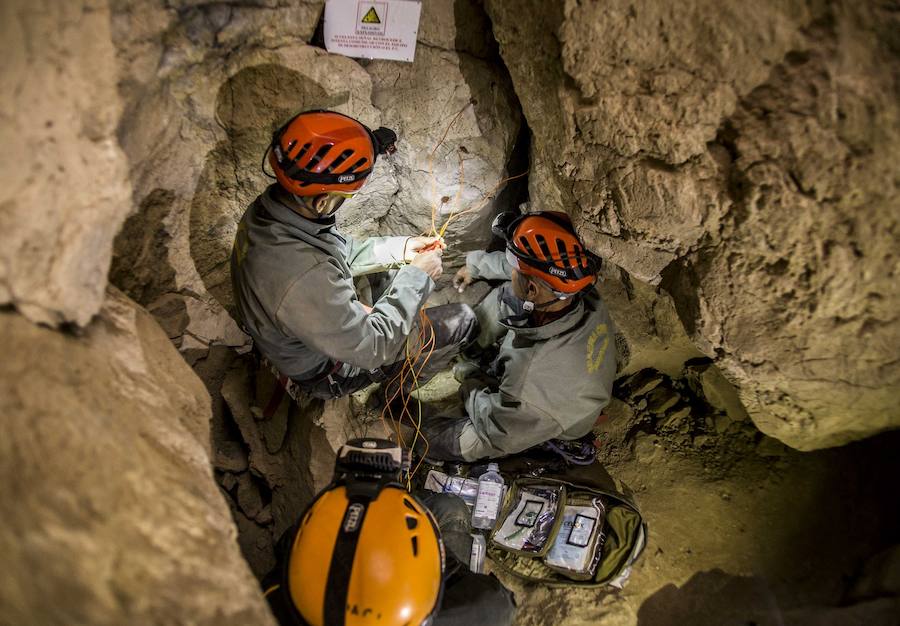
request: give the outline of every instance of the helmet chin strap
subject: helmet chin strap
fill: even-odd
[[[504,290],[501,296],[502,300],[512,309],[518,313],[507,317],[501,321],[511,326],[518,326],[530,320],[535,312],[549,307],[557,303],[578,295],[579,294],[567,294],[564,296],[557,295],[555,299],[540,303],[536,303],[530,300],[525,300],[518,298],[510,288]]]

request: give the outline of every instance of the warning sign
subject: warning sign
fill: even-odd
[[[378,0],[374,1],[352,0],[326,0],[324,32],[326,48],[330,52],[360,58],[377,58],[413,62],[421,8],[420,0]]]
[[[383,1],[381,2],[357,2],[357,13],[361,16],[358,21],[355,29],[357,34],[372,34],[384,36],[386,29],[386,21],[383,21],[380,15],[387,17],[388,13],[388,3]]]
[[[381,21],[378,15],[374,6],[373,5],[363,17],[361,21],[364,24],[380,24]]]

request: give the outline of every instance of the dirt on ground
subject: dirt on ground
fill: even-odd
[[[504,582],[514,589],[519,607],[517,626],[601,624],[615,626],[719,625],[849,624],[896,624],[897,598],[867,602],[851,593],[866,560],[900,540],[900,508],[891,481],[900,475],[900,433],[888,434],[841,448],[807,453],[795,451],[760,433],[748,418],[734,419],[706,399],[698,382],[704,366],[690,363],[683,377],[674,379],[647,369],[617,383],[616,396],[596,430],[600,459],[611,474],[632,488],[649,528],[648,544],[623,591],[552,589],[504,577]],[[446,408],[454,396],[456,383],[445,373],[422,390],[423,399]]]

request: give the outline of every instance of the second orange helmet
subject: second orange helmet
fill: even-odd
[[[508,260],[520,273],[543,280],[551,289],[561,294],[577,294],[593,285],[601,265],[601,259],[585,248],[575,231],[568,216],[564,213],[547,211],[521,215],[507,212],[497,216],[492,228],[493,232],[505,240]]]

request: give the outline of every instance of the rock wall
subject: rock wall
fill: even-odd
[[[0,477],[2,481],[0,545],[7,571],[0,581],[0,624],[273,624],[257,583],[240,552],[229,510],[213,478],[210,460],[210,397],[153,317],[116,289],[106,288],[114,237],[131,209],[127,162],[115,134],[122,112],[108,3],[96,0],[82,2],[5,2],[0,9],[0,42],[5,60],[0,80],[4,102],[0,133],[6,147],[0,160],[0,305],[0,338],[7,352],[0,361]],[[168,200],[164,192],[150,202],[157,208]]]
[[[398,129],[403,144],[391,161],[395,182],[388,197],[363,193],[349,203],[341,218],[353,233],[430,233],[434,211],[438,227],[453,215],[445,235],[449,246],[445,261],[452,266],[460,265],[465,251],[486,247],[491,238],[490,225],[505,178],[525,172],[524,168],[512,172],[507,169],[519,133],[521,116],[517,99],[504,66],[500,62],[485,13],[478,0],[439,0],[423,3],[419,40],[414,64],[374,60],[364,65],[372,80],[372,104],[382,112],[382,124]]]
[[[688,336],[679,318],[672,298],[662,289],[633,278],[622,269],[608,263],[603,268],[598,288],[616,325],[619,378],[646,369],[651,368],[673,377],[679,376],[687,361],[705,357]]]
[[[507,74],[499,59],[484,10],[476,0],[433,0],[424,4],[415,64],[351,60],[312,45],[323,2],[179,3],[120,1],[113,3],[112,33],[120,63],[119,93],[126,106],[117,131],[130,165],[134,211],[116,241],[111,281],[151,311],[205,383],[213,398],[213,446],[217,477],[232,506],[245,556],[260,577],[274,564],[274,541],[297,518],[318,485],[329,479],[334,451],[346,438],[347,407],[313,403],[260,420],[266,401],[255,389],[253,360],[239,356],[250,344],[229,313],[232,305],[228,259],[238,221],[249,203],[271,182],[259,166],[273,131],[295,112],[315,108],[334,109],[356,117],[372,127],[383,125],[396,129],[400,138],[396,155],[380,159],[370,182],[339,214],[342,228],[353,235],[417,234],[431,231],[433,207],[439,227],[451,211],[462,213],[447,232],[450,265],[461,262],[463,252],[489,243],[489,223],[501,199],[522,118]]]
[[[99,311],[103,301],[113,238],[129,212],[127,170],[114,133],[122,105],[115,88],[116,67],[109,26],[110,12],[104,0],[62,2],[9,0],[0,6],[0,40],[5,59],[0,74],[0,96],[3,110],[0,137],[5,148],[0,155],[0,304],[11,304],[33,321],[56,325],[68,322],[83,326]]]
[[[0,622],[8,624],[249,624],[274,624],[257,585],[237,548],[236,531],[228,509],[212,477],[209,459],[209,395],[154,320],[121,293],[111,290],[98,317],[77,336],[39,327],[14,312],[0,312],[0,339],[11,357],[0,362],[0,470],[5,486],[0,506],[3,516],[0,543],[8,573],[0,583]]]
[[[734,382],[755,423],[768,434],[802,450],[838,445],[900,424],[900,413],[889,394],[900,383],[898,303],[898,147],[897,10],[889,4],[768,2],[606,3],[486,0],[487,11],[532,134],[530,196],[535,209],[567,210],[592,246],[637,279],[664,286],[691,338]]]
[[[192,3],[187,7],[124,0],[114,4],[113,33],[124,79],[118,87],[126,106],[118,133],[130,163],[135,212],[118,239],[111,280],[156,315],[183,352],[205,352],[210,345],[242,346],[247,341],[227,313],[231,305],[228,259],[236,226],[247,205],[270,183],[259,167],[272,132],[296,111],[325,107],[352,115],[371,126],[389,125],[401,136],[396,155],[379,160],[370,184],[339,213],[343,229],[354,235],[417,234],[431,229],[431,210],[480,209],[459,218],[449,237],[457,254],[486,243],[495,203],[479,201],[500,191],[521,122],[507,74],[495,59],[485,15],[477,2],[426,2],[416,63],[358,62],[309,45],[321,12],[322,2],[246,5],[239,8],[217,3]],[[446,130],[446,137],[431,161],[434,183],[429,174],[429,156]],[[286,24],[273,11],[290,13]]]
[[[285,531],[299,520],[315,494],[331,482],[337,449],[349,439],[364,436],[384,436],[378,416],[369,416],[353,397],[331,402],[324,402],[306,398],[299,404],[280,392],[274,377],[260,372],[254,358],[248,355],[234,360],[224,375],[221,390],[224,406],[212,419],[213,464],[217,481],[228,498],[239,533],[239,541],[244,555],[257,577],[262,578],[276,565],[275,545]]]

